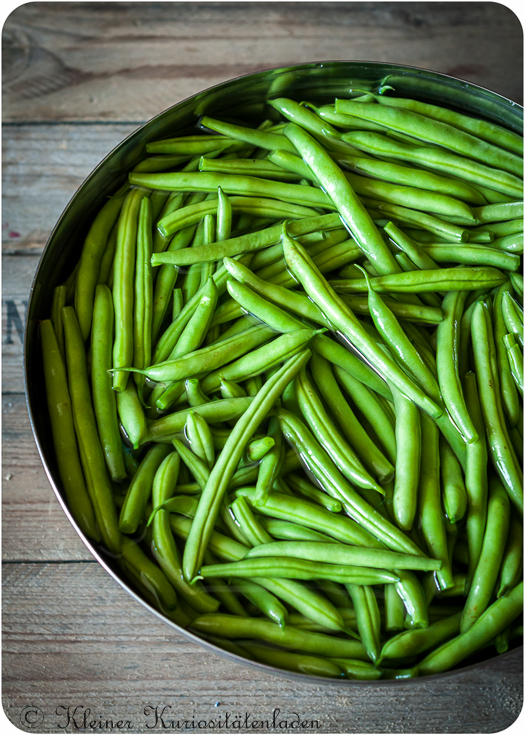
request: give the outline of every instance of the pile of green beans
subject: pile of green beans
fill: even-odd
[[[517,133],[444,107],[399,97],[390,86],[318,107],[284,98],[269,99],[260,125],[206,117],[196,120],[196,133],[152,142],[122,188],[107,200],[92,222],[76,268],[55,289],[50,311],[40,322],[44,375],[58,474],[70,512],[81,532],[117,563],[133,589],[171,621],[239,657],[314,676],[370,680],[426,676],[505,651],[522,635],[523,581],[523,276],[522,138]]]

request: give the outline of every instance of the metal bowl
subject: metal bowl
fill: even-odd
[[[104,158],[87,178],[69,202],[53,230],[41,257],[31,288],[28,306],[24,348],[24,366],[27,404],[33,433],[44,468],[58,500],[69,520],[88,549],[109,574],[134,598],[183,636],[235,662],[251,666],[263,672],[286,676],[305,683],[328,683],[343,686],[382,686],[424,681],[453,675],[503,657],[478,655],[452,671],[419,679],[363,681],[328,679],[290,672],[247,660],[224,650],[179,627],[142,599],[130,585],[115,562],[83,535],[67,507],[56,464],[46,403],[38,325],[39,319],[49,318],[53,288],[65,280],[79,257],[83,242],[91,221],[107,197],[112,194],[124,183],[130,170],[145,157],[145,146],[149,141],[193,132],[199,115],[240,117],[258,124],[266,115],[264,99],[281,96],[321,103],[333,101],[336,96],[345,97],[350,90],[376,91],[386,81],[399,93],[476,115],[520,133],[523,129],[523,107],[485,88],[446,75],[417,68],[377,62],[355,61],[347,62],[327,61],[273,69],[239,77],[199,93],[167,109],[137,129]],[[517,655],[517,647],[502,656]]]

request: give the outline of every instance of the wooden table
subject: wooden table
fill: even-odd
[[[437,681],[360,688],[297,683],[283,677],[269,676],[228,662],[179,636],[136,602],[94,561],[68,523],[50,488],[36,451],[25,406],[22,367],[22,338],[29,287],[48,234],[70,197],[99,160],[137,126],[176,101],[233,76],[273,66],[323,59],[371,59],[411,64],[453,74],[486,86],[521,103],[522,31],[513,12],[496,3],[30,3],[17,8],[4,25],[4,185],[2,337],[3,345],[3,560],[3,705],[11,722],[26,731],[72,732],[92,720],[103,722],[99,729],[138,732],[164,728],[152,708],[172,707],[164,711],[164,726],[185,727],[181,720],[220,721],[223,730],[246,729],[243,718],[274,721],[295,721],[296,715],[306,722],[299,731],[344,732],[494,732],[507,728],[520,713],[522,687],[520,655],[512,655],[494,664]]]

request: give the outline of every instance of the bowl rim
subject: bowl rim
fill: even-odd
[[[35,293],[35,289],[46,254],[69,210],[80,193],[114,155],[145,128],[177,108],[197,97],[204,97],[250,77],[258,77],[273,72],[289,72],[333,66],[357,67],[364,64],[373,68],[391,67],[395,70],[422,73],[439,80],[446,79],[489,94],[507,103],[512,107],[523,111],[522,105],[488,88],[452,75],[417,66],[388,62],[352,59],[348,60],[325,60],[271,67],[237,76],[198,91],[174,103],[139,125],[125,137],[105,155],[82,182],[67,202],[49,235],[40,257],[31,283],[25,321],[23,352],[24,392],[32,433],[42,465],[56,497],[69,521],[89,551],[107,573],[134,599],[179,634],[208,650],[245,667],[255,668],[265,674],[280,676],[307,684],[331,686],[384,687],[419,684],[456,676],[475,669],[482,669],[494,662],[523,655],[523,645],[517,645],[502,654],[496,654],[488,658],[443,672],[420,677],[365,680],[345,678],[337,679],[289,671],[251,660],[226,650],[182,627],[167,617],[144,599],[121,577],[112,569],[107,560],[111,555],[106,551],[103,555],[83,533],[71,513],[49,467],[37,429],[29,389],[29,370],[28,359],[29,325]]]

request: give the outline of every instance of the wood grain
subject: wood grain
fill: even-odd
[[[145,706],[172,706],[172,717],[204,720],[249,712],[254,719],[269,719],[277,707],[283,719],[297,712],[304,719],[319,720],[318,732],[383,732],[456,733],[495,732],[509,726],[521,711],[521,691],[516,681],[521,665],[519,653],[491,665],[438,680],[376,685],[370,688],[299,683],[280,676],[269,675],[226,660],[184,638],[129,597],[97,564],[8,564],[4,572],[4,685],[9,687],[10,694],[7,712],[13,720],[28,702],[41,707],[45,714],[42,732],[56,732],[65,719],[54,712],[59,705],[91,707],[94,717],[130,719],[134,732],[147,732],[154,718],[143,715]],[[48,597],[52,594],[56,605],[50,611]],[[17,609],[24,609],[24,621],[17,613]]]
[[[519,102],[522,96],[520,45],[523,31],[511,10],[497,3],[336,3],[101,3],[91,4],[33,3],[16,9],[4,26],[4,50],[7,58],[4,83],[4,117],[8,121],[43,120],[145,120],[189,95],[236,76],[268,68],[310,61],[335,60],[378,60],[415,65],[454,75],[491,88]]]
[[[53,227],[70,199],[87,176],[114,147],[136,129],[137,124],[112,124],[100,123],[89,125],[31,125],[25,124],[9,125],[4,140],[3,163],[3,183],[4,195],[2,241],[4,255],[40,255]]]
[[[3,500],[3,561],[59,561],[89,560],[94,559],[69,522],[53,492],[42,465],[31,430],[23,394],[9,394],[2,397],[3,466],[2,470]]]

